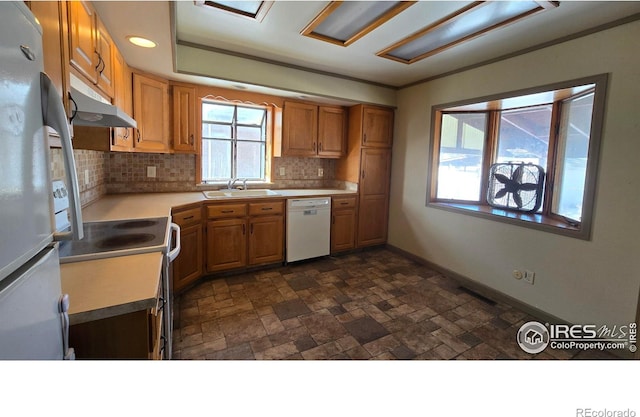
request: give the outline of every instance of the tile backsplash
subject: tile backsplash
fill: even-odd
[[[78,178],[81,205],[84,206],[96,200],[107,193],[106,182],[106,177],[108,162],[108,154],[104,152],[98,151],[83,150],[75,149],[73,152],[76,163],[76,167]],[[65,173],[62,152],[61,148],[50,148],[50,154],[52,173],[52,179],[64,179]]]
[[[184,154],[162,154],[106,152],[74,149],[80,188],[81,205],[85,206],[105,194],[155,192],[186,192],[200,190],[195,186],[196,170],[196,156]],[[345,183],[335,180],[335,160],[314,158],[279,157],[273,159],[273,175],[271,188],[344,188]],[[61,149],[51,148],[52,178],[64,178],[64,169]],[[155,167],[155,178],[147,177],[147,167]],[[319,177],[319,169],[323,170],[323,175]],[[282,167],[285,175],[280,175]],[[88,174],[88,181],[84,180]]]

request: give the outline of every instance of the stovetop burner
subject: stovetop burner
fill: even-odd
[[[79,241],[67,241],[61,242],[59,248],[60,262],[65,263],[142,253],[167,251],[169,236],[168,218],[160,217],[158,218],[117,220],[113,221],[87,222],[83,226],[85,238]]]
[[[152,241],[156,236],[152,234],[145,234],[135,233],[133,234],[127,234],[116,236],[111,237],[103,239],[95,243],[95,246],[102,249],[122,249],[130,247],[134,247],[139,244],[148,242]]]
[[[115,228],[120,229],[143,228],[150,227],[155,225],[159,222],[156,220],[148,220],[135,220],[123,221],[120,223],[113,226]]]

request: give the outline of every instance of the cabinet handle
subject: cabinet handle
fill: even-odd
[[[194,136],[192,133],[189,137],[189,141],[190,145],[193,145],[194,143]]]
[[[273,207],[264,207],[260,209],[263,211],[268,211],[273,209]]]
[[[323,143],[319,142],[318,147],[318,151],[322,151],[322,144]]]
[[[194,215],[190,215],[192,216],[184,217],[183,216],[183,220],[188,220],[194,218]]]
[[[162,345],[160,349],[160,353],[162,354],[165,350],[167,341],[166,337],[163,335],[160,336],[160,337],[162,341]]]
[[[96,71],[101,75],[106,67],[106,64],[102,57],[100,53],[96,52],[99,58],[99,61],[96,67],[95,66]],[[102,64],[102,68],[101,69],[97,69],[101,66]]]
[[[245,235],[246,233],[246,227],[244,223],[242,226],[242,234]]]
[[[364,134],[363,135],[363,140],[366,144],[367,138],[367,137],[366,133]]]
[[[335,216],[336,215],[332,216],[332,224],[336,225],[335,224]]]
[[[141,136],[139,128],[137,131],[137,141],[139,144],[141,140]]]
[[[365,172],[366,171],[362,170],[362,179],[366,178],[365,177]]]
[[[234,210],[223,210],[220,212],[225,214],[229,213],[234,213]]]
[[[317,146],[316,142],[313,142],[313,151],[316,152],[316,148]]]
[[[254,224],[252,223],[250,227],[250,234],[253,234]]]
[[[342,202],[339,204],[343,205],[347,205],[350,203],[346,202]]]
[[[123,138],[123,140],[127,140],[129,138],[130,134],[130,129],[128,128],[124,129],[126,130],[126,134]]]

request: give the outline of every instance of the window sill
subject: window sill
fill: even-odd
[[[228,181],[220,181],[218,182],[212,182],[196,184],[196,188],[201,191],[205,191],[218,190],[223,188],[226,189],[228,185]],[[263,181],[247,181],[247,189],[256,188],[271,188],[275,185],[273,182]],[[235,187],[242,186],[242,182],[236,182]]]
[[[589,240],[589,231],[585,229],[584,225],[576,227],[560,220],[539,214],[531,213],[522,213],[492,207],[487,205],[454,203],[448,202],[428,202],[426,206],[438,209],[472,216],[515,225],[584,240]]]

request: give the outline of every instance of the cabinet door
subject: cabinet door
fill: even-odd
[[[90,4],[85,1],[73,1],[68,3],[69,22],[70,64],[94,84],[97,80],[96,75],[96,67],[98,63],[98,57],[96,53],[96,47],[95,12]]]
[[[192,282],[196,280],[202,275],[203,255],[203,238],[202,227],[199,223],[198,225],[188,227],[181,229],[181,250],[179,256],[173,261],[173,283],[175,291],[179,291]]]
[[[135,149],[141,151],[163,152],[169,149],[168,142],[169,138],[168,83],[137,74],[133,74],[133,93],[134,117],[137,122],[138,126],[134,143]]]
[[[387,239],[388,205],[388,195],[374,195],[372,196],[361,196],[360,200],[358,220],[358,247],[381,244],[385,243]]]
[[[387,236],[388,208],[391,154],[390,149],[371,149],[363,148],[361,156],[361,170],[360,195],[358,221],[358,247],[385,243]]]
[[[317,139],[318,127],[317,106],[302,103],[288,102],[284,105],[283,118],[283,147],[282,152],[283,156],[302,156],[311,157],[317,155]]]
[[[116,49],[114,49],[114,104],[130,115],[132,114],[131,92],[132,88],[131,73],[121,53]],[[113,129],[113,134],[111,150],[118,151],[129,151],[133,149],[133,128],[118,127]]]
[[[362,147],[392,147],[393,129],[393,110],[365,106],[363,109],[363,127]]]
[[[284,218],[280,215],[272,216],[252,217],[250,220],[249,245],[249,264],[251,265],[278,262],[283,260],[284,249]]]
[[[332,213],[331,236],[331,251],[332,253],[355,248],[356,226],[356,210],[352,208],[350,209],[344,209],[336,210]]]
[[[325,157],[339,158],[346,155],[346,129],[347,117],[344,108],[324,107],[319,107],[318,114],[318,156]]]
[[[52,81],[61,97],[66,109],[67,105],[67,95],[69,83],[68,56],[68,52],[64,50],[67,44],[66,21],[66,2],[50,1],[35,1],[28,4],[31,10],[41,24],[43,31],[42,42],[43,40],[43,51],[44,69]]]
[[[114,97],[114,85],[113,50],[115,47],[113,42],[105,27],[102,23],[99,18],[96,17],[96,51],[98,58],[98,62],[96,66],[96,85],[110,97]]]
[[[390,150],[384,149],[369,149],[363,148],[361,155],[361,175],[359,188],[361,195],[387,195],[389,190],[390,172],[391,154]]]
[[[173,149],[176,151],[196,153],[196,101],[195,99],[196,91],[194,87],[172,86],[173,99]]]
[[[233,219],[213,220],[207,222],[207,238],[206,257],[207,271],[212,272],[241,267],[246,266],[246,255],[247,249],[246,236],[247,230],[245,218],[235,218]]]

